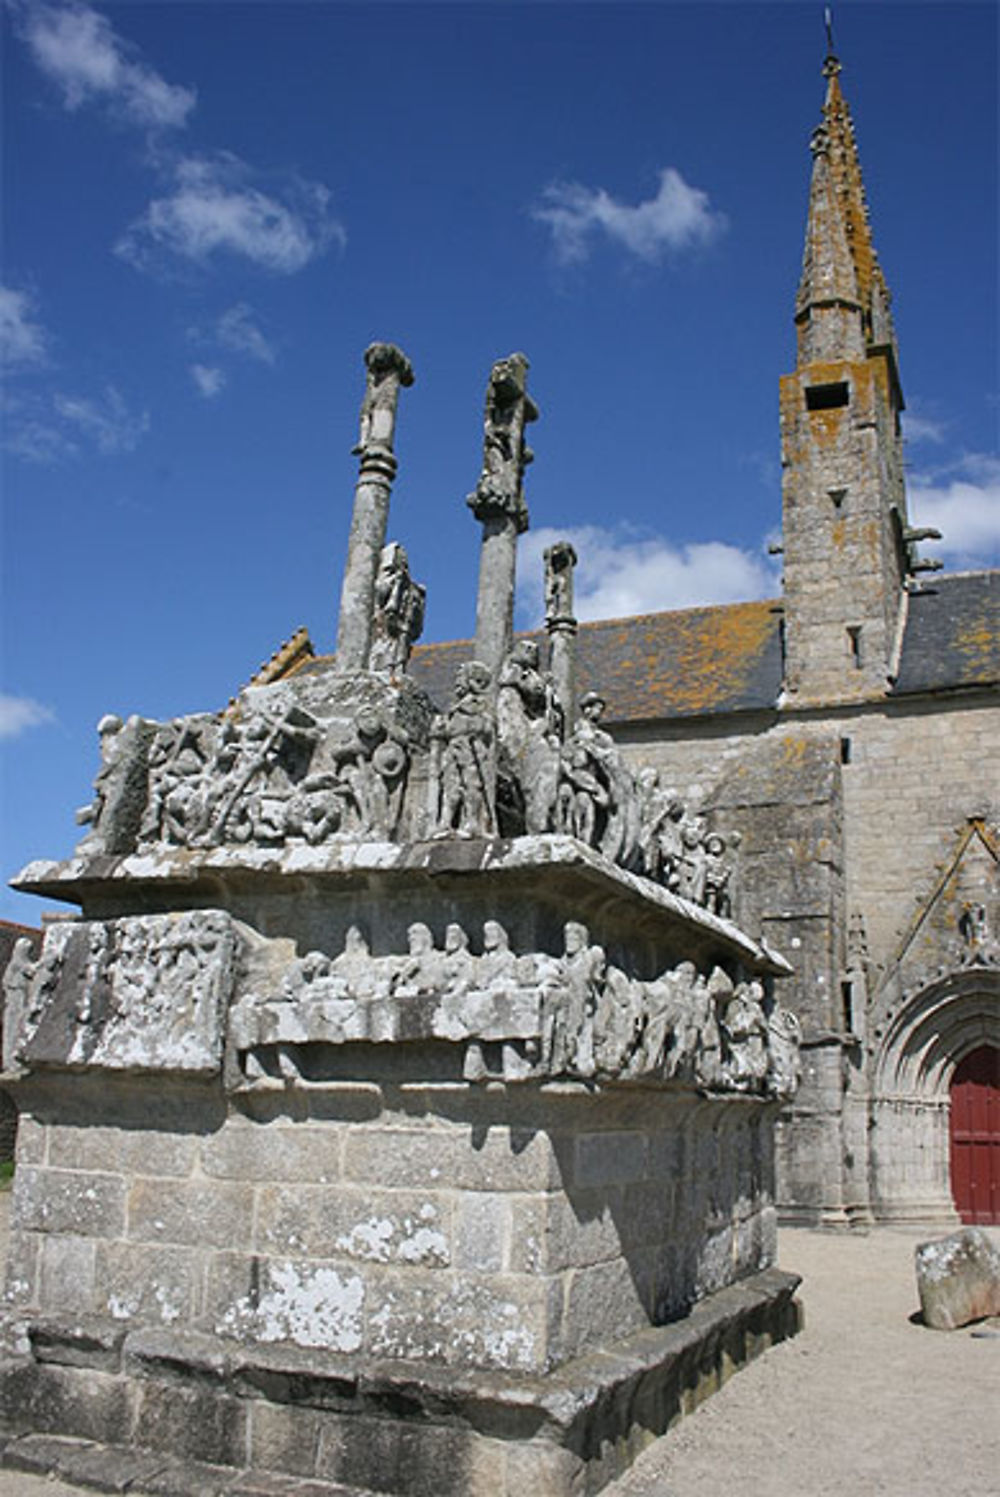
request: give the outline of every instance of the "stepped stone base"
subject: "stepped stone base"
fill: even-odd
[[[130,1492],[169,1492],[164,1475],[179,1458],[221,1468],[199,1492],[310,1494],[310,1483],[334,1483],[400,1497],[571,1497],[596,1492],[626,1469],[647,1444],[710,1395],[741,1365],[801,1327],[795,1276],[771,1268],[705,1298],[677,1323],[641,1331],[563,1364],[557,1371],[535,1378],[394,1363],[359,1365],[343,1358],[288,1345],[245,1348],[218,1338],[160,1330],[126,1332],[112,1321],[46,1318],[25,1322],[27,1349],[0,1368],[0,1389],[12,1435],[55,1435],[119,1447],[132,1472]],[[87,1462],[104,1471],[97,1457],[71,1445],[74,1479],[86,1480]],[[4,1453],[4,1463],[21,1465],[33,1449],[30,1440],[14,1438]]]

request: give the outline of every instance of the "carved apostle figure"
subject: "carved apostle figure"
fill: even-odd
[[[374,590],[374,610],[369,668],[375,671],[397,675],[405,672],[413,645],[420,636],[424,621],[426,589],[411,578],[406,550],[399,543],[391,542],[382,549]]]
[[[483,954],[479,960],[477,985],[484,989],[509,986],[515,982],[517,958],[510,949],[507,931],[497,920],[487,920],[483,926]]]
[[[456,678],[454,704],[447,716],[437,718],[433,729],[432,776],[435,780],[432,836],[441,836],[453,833],[468,837],[490,836],[496,833],[496,716],[489,692],[491,677],[488,668],[479,661],[470,661],[460,666]]]

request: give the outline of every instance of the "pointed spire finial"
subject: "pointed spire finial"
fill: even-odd
[[[832,10],[827,5],[824,10],[824,19],[827,41],[827,53],[823,66],[823,74],[827,77],[832,77],[838,75],[841,69],[840,61],[836,54],[833,35]]]

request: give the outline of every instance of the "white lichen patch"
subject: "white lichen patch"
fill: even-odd
[[[264,1269],[264,1286],[256,1296],[249,1293],[238,1300],[219,1319],[218,1328],[221,1333],[268,1342],[289,1341],[301,1346],[348,1352],[357,1351],[362,1343],[363,1280],[356,1276],[342,1276],[334,1268],[289,1261],[270,1261]]]
[[[428,1202],[420,1208],[418,1221],[408,1213],[397,1217],[375,1216],[358,1223],[335,1240],[337,1249],[349,1256],[382,1263],[396,1261],[427,1266],[443,1266],[449,1263],[448,1240],[444,1233],[436,1228],[437,1209]]]

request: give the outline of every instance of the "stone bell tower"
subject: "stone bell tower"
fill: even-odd
[[[812,136],[813,167],[802,273],[795,309],[798,343],[796,371],[781,380],[786,705],[793,706],[868,700],[882,696],[890,681],[908,574],[938,565],[915,559],[914,542],[937,533],[911,530],[907,524],[900,417],[904,406],[888,289],[874,249],[852,122],[839,83],[840,63],[831,52],[823,63],[827,86],[822,122]]]

